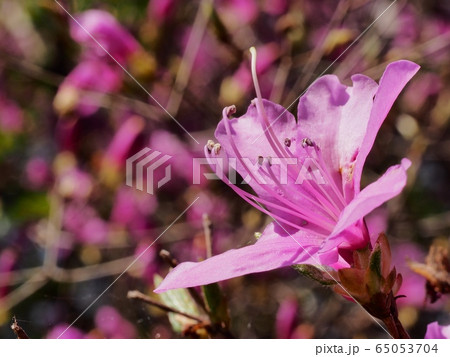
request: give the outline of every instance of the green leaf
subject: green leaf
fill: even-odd
[[[187,289],[177,289],[164,292],[157,295],[158,297],[164,304],[177,310],[200,318],[204,317],[196,303],[189,293]],[[184,331],[188,326],[196,324],[197,321],[175,313],[168,313],[168,317],[174,331],[180,333]],[[154,276],[154,284],[156,288],[162,282],[163,278],[156,273]]]
[[[223,295],[220,286],[216,283],[212,283],[214,284],[209,284],[202,287],[203,294],[205,299],[207,309],[212,323],[226,324],[224,325],[229,327],[230,319],[228,309],[227,301]]]

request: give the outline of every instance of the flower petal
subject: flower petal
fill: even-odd
[[[400,60],[389,64],[380,80],[379,86],[375,97],[368,124],[365,137],[356,161],[353,173],[355,182],[355,189],[359,191],[359,185],[362,172],[365,161],[374,143],[378,131],[399,94],[408,82],[415,74],[419,70],[420,66],[412,62],[404,60]]]
[[[317,261],[310,257],[317,252],[318,246],[315,237],[309,235],[302,232],[298,232],[289,237],[289,235],[283,236],[276,232],[274,223],[270,223],[267,227],[262,236],[255,244],[238,249],[233,249],[198,263],[190,262],[186,262],[179,265],[169,273],[161,284],[154,291],[158,293],[173,289],[197,286],[208,284],[252,273],[267,271],[295,264],[306,263],[317,264]]]
[[[338,143],[338,148],[340,155],[340,162],[341,166],[346,163],[349,163],[357,150],[359,150],[367,130],[367,126],[369,119],[373,103],[373,99],[378,87],[377,83],[370,78],[360,74],[358,74],[351,77],[353,83],[352,86],[347,88],[347,92],[349,96],[348,102],[343,106],[341,119],[339,124]]]
[[[347,91],[347,87],[341,83],[337,76],[333,75],[326,75],[316,80],[308,89],[304,95],[300,98],[298,106],[298,122],[299,127],[296,141],[300,141],[305,138],[309,138],[318,144],[322,151],[325,162],[329,168],[332,168],[333,174],[337,175],[339,171],[339,157],[338,152],[334,149],[337,147],[338,133],[343,106],[348,102],[349,98]],[[298,151],[302,151],[300,146]]]
[[[345,199],[349,202],[354,196],[353,166],[356,156],[366,134],[367,127],[373,103],[373,97],[377,89],[377,84],[370,78],[360,74],[352,76],[352,86],[348,87],[342,84],[336,76],[330,75],[322,77],[312,84],[304,96],[300,99],[298,109],[299,126],[298,141],[305,137],[310,138],[319,145],[330,173],[340,188],[342,179],[342,187]]]
[[[346,201],[349,202],[354,198],[355,192],[355,182],[353,172],[353,168],[355,164],[355,160],[365,137],[368,123],[373,103],[373,97],[378,87],[377,83],[370,78],[359,74],[352,76],[353,85],[346,90],[350,98],[343,107],[337,135],[338,140],[337,144],[337,148],[339,155],[339,169],[342,175],[342,187]],[[360,182],[358,177],[356,184],[358,191]]]
[[[339,220],[330,236],[331,238],[337,235],[372,211],[383,203],[394,197],[400,193],[406,184],[407,177],[406,172],[411,163],[408,159],[403,159],[401,164],[389,168],[384,175],[361,191],[344,209],[340,215]]]
[[[440,324],[436,321],[429,324],[428,324],[425,336],[424,338],[427,339],[450,339],[450,325],[444,326],[438,325]]]

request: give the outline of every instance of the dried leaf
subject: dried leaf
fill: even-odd
[[[429,253],[425,260],[425,264],[411,261],[407,261],[411,270],[424,277],[427,281],[426,286],[428,295],[432,304],[436,301],[444,294],[450,293],[450,265],[448,257],[448,247],[443,246],[438,243],[434,243],[430,248]]]

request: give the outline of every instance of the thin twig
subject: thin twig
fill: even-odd
[[[159,254],[162,259],[166,261],[171,268],[175,268],[179,263],[171,254],[170,252],[164,249],[162,249]]]
[[[144,294],[139,291],[135,290],[133,291],[128,291],[127,296],[128,299],[132,299],[139,300],[148,304],[159,308],[167,312],[178,314],[199,322],[205,322],[204,320],[200,318],[181,311],[166,305],[158,301],[153,299],[147,295]]]
[[[45,246],[45,252],[44,259],[43,268],[50,273],[57,265],[58,245],[58,241],[60,236],[62,224],[62,213],[64,209],[62,201],[55,189],[50,191],[49,196],[50,207],[49,212],[49,217],[47,223],[46,237]]]
[[[162,249],[159,254],[161,258],[162,258],[168,263],[171,268],[174,268],[179,264],[176,258],[173,257],[169,251]],[[203,310],[203,311],[207,313],[208,311],[206,307],[205,303],[202,298],[195,289],[195,288],[190,287],[192,288],[187,288],[188,291],[191,296],[194,300]]]
[[[212,9],[212,4],[211,0],[208,0],[200,2],[196,17],[187,43],[186,48],[177,73],[174,85],[169,98],[167,106],[167,110],[176,116],[182,100],[184,91],[188,83],[190,75],[192,71],[193,65],[206,29]]]
[[[345,17],[349,8],[350,4],[349,0],[340,0],[330,20],[327,30],[317,46],[315,46],[310,55],[306,63],[301,72],[301,74],[296,82],[292,88],[286,99],[286,103],[291,103],[293,98],[297,97],[297,93],[304,89],[309,82],[312,76],[314,75],[316,70],[322,59],[325,52],[325,47],[324,47],[327,37],[332,29]]]
[[[7,311],[21,302],[37,291],[47,283],[48,279],[44,277],[39,273],[28,280],[19,287],[10,293],[0,300],[0,312]]]
[[[206,257],[209,258],[212,256],[212,223],[210,219],[209,218],[208,214],[204,213],[202,217],[202,222],[203,226],[204,234],[206,249]]]

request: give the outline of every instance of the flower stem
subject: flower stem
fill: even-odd
[[[382,319],[391,334],[393,338],[398,339],[410,339],[410,336],[404,328],[398,317],[398,311],[395,298],[393,297],[391,292],[390,315]]]

